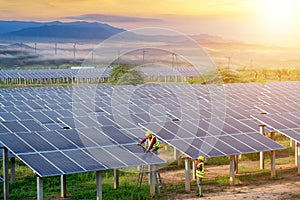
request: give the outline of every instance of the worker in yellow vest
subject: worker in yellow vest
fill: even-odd
[[[141,145],[145,142],[147,141],[147,145],[146,152],[152,151],[153,152],[157,154],[157,150],[159,149],[160,145],[160,144],[157,138],[152,134],[151,133],[150,131],[147,131],[145,135],[146,137],[140,141],[139,145]]]
[[[199,197],[203,197],[203,196],[202,189],[203,191],[202,184],[202,180],[204,176],[204,158],[203,156],[199,156],[196,161],[196,172],[197,184],[199,192],[197,195]]]

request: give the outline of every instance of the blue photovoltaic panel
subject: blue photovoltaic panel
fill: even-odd
[[[258,152],[246,144],[241,141],[238,140],[231,136],[219,136],[218,138],[230,146],[234,147],[236,149],[241,152],[245,153],[249,153]]]
[[[124,145],[125,148],[131,152],[144,161],[148,164],[157,164],[164,163],[164,161],[158,157],[153,153],[151,152],[145,153],[145,151],[144,147],[140,146],[136,144],[131,144],[133,145]]]
[[[34,118],[32,117],[26,112],[13,112],[13,113],[19,120],[23,120],[32,119]]]
[[[104,149],[100,148],[91,148],[93,149],[89,149],[85,150],[88,154],[103,164],[108,168],[119,168],[126,167],[126,165],[122,162],[106,151]]]
[[[54,131],[48,131],[46,132],[39,132],[35,133],[42,137],[47,141],[53,145],[54,146],[61,150],[68,149],[75,149],[77,148],[75,144],[72,143],[60,134],[58,132]]]
[[[137,143],[127,135],[126,136],[125,132],[121,132],[120,130],[113,126],[105,126],[101,127],[102,131],[108,136],[120,144],[122,144]]]
[[[36,111],[29,111],[31,112],[27,112],[32,116],[35,118],[35,119],[44,124],[54,123],[54,121],[52,120],[44,114],[42,112]]]
[[[270,150],[270,149],[257,141],[251,138],[246,135],[242,134],[238,135],[233,135],[233,137],[239,141],[241,141],[254,149],[258,152],[269,150]]]
[[[171,145],[182,152],[184,152],[192,158],[196,158],[201,154],[203,156],[207,157],[209,156],[197,148],[190,144],[186,141],[181,139],[175,139],[177,140],[172,140],[168,142]]]
[[[56,166],[65,173],[73,173],[86,171],[63,154],[60,152],[50,152],[48,153],[42,153],[42,155]]]
[[[96,146],[96,144],[87,138],[83,135],[79,133],[78,132],[77,130],[73,129],[70,129],[66,130],[62,130],[58,131],[61,135],[70,140],[70,141],[76,145],[81,148],[88,147],[92,147]]]
[[[264,136],[260,134],[252,133],[248,133],[247,136],[255,140],[269,148],[273,150],[281,149],[283,147],[274,141],[272,140],[271,140]]]
[[[4,121],[8,121],[17,120],[16,116],[15,116],[9,112],[0,112],[0,119],[2,120],[3,118]]]
[[[6,133],[11,132],[9,130],[0,123],[0,133]]]
[[[33,148],[37,151],[39,152],[44,151],[52,151],[57,149],[51,145],[46,141],[38,135],[36,133],[30,132],[26,132],[28,133],[18,133],[17,135]]]
[[[23,155],[19,155],[18,157],[22,160],[31,168],[37,173],[41,176],[51,176],[60,175],[64,173],[58,169],[51,163],[42,156],[39,154],[25,154]]]
[[[115,145],[118,144],[104,134],[103,133],[103,132],[95,128],[82,128],[84,129],[79,129],[80,133],[88,138],[92,141],[101,146]]]
[[[13,134],[9,133],[10,134],[2,134],[0,140],[4,146],[10,149],[14,154],[23,153],[34,152],[34,150],[26,144],[25,145],[24,141],[23,141]]]
[[[105,166],[88,155],[88,154],[81,150],[72,150],[68,151],[64,151],[65,154],[81,166],[88,171],[106,170]]]
[[[35,121],[33,120],[23,120],[19,122],[24,126],[30,131],[34,132],[35,131],[45,131],[45,128],[43,127]]]
[[[128,166],[137,166],[141,165],[146,164],[146,163],[127,150],[126,150],[120,146],[113,146],[111,147],[104,147],[105,150],[109,152],[113,155],[118,158],[124,163]]]
[[[28,132],[28,130],[17,121],[6,121],[1,123],[3,124],[3,125],[12,132]]]

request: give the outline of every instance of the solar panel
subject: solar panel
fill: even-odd
[[[52,163],[58,168],[66,174],[68,173],[72,173],[81,172],[85,170],[77,164],[62,153],[60,152],[48,152],[46,153],[42,153],[43,156]]]
[[[296,112],[292,113],[281,113],[273,114],[255,115],[251,116],[255,119],[273,129],[273,131],[277,131],[298,142],[300,142],[300,138],[298,132],[300,128],[299,124],[300,122],[300,114],[299,112]]]
[[[75,162],[77,163],[85,169],[89,171],[104,170],[107,168],[101,163],[95,159],[93,158],[88,154],[85,151],[76,149],[77,150],[73,150],[65,151],[63,152],[71,159]]]
[[[70,149],[76,149],[77,147],[77,146],[62,135],[55,131],[49,131],[45,132],[36,132],[36,134],[45,139],[48,143],[52,144],[52,145],[61,150]]]
[[[52,176],[59,175],[63,174],[63,172],[52,164],[53,163],[49,163],[49,162],[44,156],[34,153],[36,154],[23,154],[18,156],[19,158],[31,168],[41,176]]]
[[[3,125],[9,130],[12,132],[28,132],[29,130],[27,129],[17,121],[6,121],[2,122],[2,124]]]

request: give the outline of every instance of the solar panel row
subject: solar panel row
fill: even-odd
[[[2,105],[0,128],[1,134],[0,140],[10,150],[42,176],[46,176],[87,171],[95,168],[102,169],[132,166],[128,161],[137,165],[162,162],[163,161],[154,155],[148,157],[136,144],[144,135],[145,129],[149,129],[161,139],[191,157],[196,158],[200,154],[209,157],[273,150],[282,148],[282,146],[267,138],[258,134],[258,126],[249,118],[253,111],[253,101],[258,101],[258,94],[261,89],[261,85],[255,84],[244,85],[234,84],[224,87],[207,85],[168,85],[121,86],[99,85],[60,87],[4,89],[0,91],[0,101]],[[68,154],[74,151],[74,155],[93,159],[99,164],[85,165]],[[61,159],[66,159],[66,164],[62,164]],[[243,91],[240,87],[247,88],[247,92]],[[34,162],[35,159],[41,159],[41,162]]]

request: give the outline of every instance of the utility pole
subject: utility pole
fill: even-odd
[[[36,55],[37,46],[37,43],[34,43],[35,46],[34,49]]]

